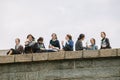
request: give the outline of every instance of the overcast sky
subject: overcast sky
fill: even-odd
[[[73,39],[75,43],[80,33],[84,33],[86,36],[85,42],[86,41],[90,40],[89,39],[94,37],[97,42],[98,47],[100,44],[101,39],[100,34],[101,31],[105,31],[107,35],[107,36],[110,40],[112,48],[119,48],[120,46],[120,0],[0,0],[0,37],[1,35],[0,42],[0,49],[6,49],[13,48],[15,44],[14,41],[15,38],[19,38],[21,39],[21,43],[23,46],[26,39],[27,34],[33,34],[36,38],[36,39],[41,36],[44,37],[46,47],[48,47],[49,42],[52,33],[57,33],[58,37],[60,41],[64,40],[65,35],[69,33],[73,36]]]

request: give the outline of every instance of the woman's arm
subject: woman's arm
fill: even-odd
[[[107,37],[106,40],[107,45],[106,46],[107,48],[111,48],[109,39]]]

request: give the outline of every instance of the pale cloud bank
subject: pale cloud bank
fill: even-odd
[[[95,37],[97,41],[97,45],[100,45],[100,33],[101,31],[105,31],[107,33],[107,37],[109,37],[113,48],[119,48],[120,46],[119,42],[120,40],[119,33],[120,35],[120,0],[0,0],[0,12],[1,10],[0,17],[0,34],[1,38],[0,43],[0,49],[8,49],[12,47],[14,47],[14,39],[17,37],[21,38],[21,42],[24,46],[24,42],[26,38],[27,34],[31,33],[32,34],[37,38],[42,35],[45,39],[45,43],[47,47],[48,46],[51,35],[53,32],[58,34],[59,40],[64,40],[64,36],[68,33],[72,34],[73,35],[74,43],[76,40],[80,33],[84,33],[86,36],[86,40],[87,42],[90,38]]]

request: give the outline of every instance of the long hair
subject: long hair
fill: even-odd
[[[52,36],[55,35],[56,38],[54,39],[59,39],[57,38],[57,34],[56,33],[52,33],[51,37]]]
[[[17,42],[20,42],[20,39],[18,38],[14,39],[19,41]]]
[[[38,38],[37,42],[45,40],[42,38],[44,37],[39,37],[39,40]]]
[[[90,39],[94,41],[94,44],[96,44],[96,40],[93,38]]]
[[[35,39],[33,35],[31,34],[30,33],[27,37],[27,39],[31,36],[34,42]]]
[[[70,39],[68,40],[72,40],[72,36],[69,34],[65,35]]]
[[[86,36],[84,34],[80,34],[78,38],[78,40],[80,40],[84,38]]]
[[[103,33],[106,37],[106,33],[104,32],[100,32]]]

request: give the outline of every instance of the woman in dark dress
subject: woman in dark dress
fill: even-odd
[[[43,37],[39,37],[39,39],[37,41],[36,48],[36,52],[34,53],[39,53],[46,52],[45,46],[43,42],[44,41]]]
[[[50,50],[48,51],[59,51],[60,47],[60,44],[58,38],[57,40],[57,36],[54,32],[51,36],[53,38],[50,40],[49,47]]]
[[[35,52],[34,49],[36,47],[34,47],[36,43],[35,40],[35,39],[30,33],[27,37],[27,40],[25,42],[25,53],[34,53]]]
[[[23,52],[23,47],[24,46],[20,45],[20,39],[18,38],[16,39],[15,40],[16,46],[15,44],[15,49],[10,49],[7,54],[7,55],[11,55],[22,54]]]
[[[101,32],[101,39],[102,37],[101,44],[101,49],[111,49],[110,43],[108,38],[106,38],[106,33],[105,32]]]

